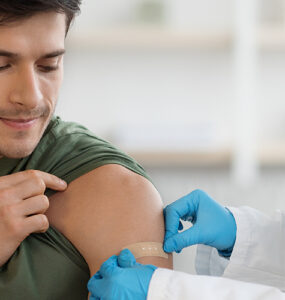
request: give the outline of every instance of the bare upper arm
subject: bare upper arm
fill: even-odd
[[[91,275],[95,273],[103,262],[112,255],[118,254],[123,247],[133,243],[145,241],[152,241],[163,242],[164,234],[163,208],[159,194],[152,184],[145,178],[121,166],[112,164],[98,168],[82,176],[70,183],[66,191],[62,193],[54,194],[50,199],[50,207],[47,213],[50,223],[67,237],[82,254],[89,266]],[[172,257],[169,255],[169,259],[155,257],[143,258],[138,260],[142,263],[150,263],[162,267],[172,267]]]

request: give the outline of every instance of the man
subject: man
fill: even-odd
[[[89,281],[88,287],[92,294],[91,299],[101,299],[108,300],[119,299],[123,300],[132,299],[140,300],[147,299],[152,300],[181,299],[204,300],[248,299],[255,300],[285,300],[285,290],[285,215],[278,210],[271,218],[249,207],[235,208],[226,208],[220,205],[204,192],[199,189],[165,207],[166,232],[164,246],[166,252],[179,252],[184,248],[191,245],[200,244],[196,261],[196,267],[199,274],[208,275],[215,275],[212,277],[192,275],[184,273],[138,264],[130,251],[124,250],[117,256],[113,256],[104,263],[96,274]],[[183,229],[180,219],[191,221],[194,225],[181,233],[177,232]],[[215,277],[214,276],[223,276],[223,278]]]
[[[64,122],[53,115],[63,76],[64,41],[71,22],[79,10],[80,0],[43,0],[23,1],[0,0],[0,268],[0,299],[8,299],[53,299],[86,299],[88,295],[87,285],[90,275],[97,271],[102,262],[128,245],[139,242],[163,242],[164,230],[163,210],[160,197],[144,170],[132,159],[78,124]],[[163,267],[172,267],[171,255],[168,259],[156,257],[138,259],[142,263],[149,263]]]

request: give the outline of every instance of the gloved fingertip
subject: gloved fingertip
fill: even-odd
[[[128,249],[123,249],[118,257],[118,265],[123,268],[126,268],[134,266],[136,264],[136,260],[134,256],[130,250]]]
[[[165,241],[164,246],[164,251],[169,253],[173,252],[180,253],[183,248],[182,249],[180,243],[178,243],[177,239],[177,235],[174,236]],[[178,235],[178,239],[180,236],[181,235]]]
[[[102,277],[99,272],[99,271],[93,275],[89,280],[87,284],[87,286],[90,292],[90,289],[93,284],[96,280],[98,280],[102,279]]]
[[[93,275],[89,280],[87,284],[87,287],[90,293],[92,293],[94,289],[95,286],[96,288],[96,284],[100,279],[101,281],[102,277],[99,272],[99,271]]]
[[[106,261],[102,264],[100,268],[99,273],[102,277],[106,276],[111,275],[113,271],[118,265],[118,257],[115,255],[113,255]]]
[[[170,253],[174,251],[175,250],[171,248],[173,248],[170,242],[168,241],[170,240],[166,240],[164,243],[163,248],[165,252]]]

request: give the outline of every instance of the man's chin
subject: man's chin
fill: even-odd
[[[35,147],[31,147],[31,146],[26,148],[19,146],[21,147],[16,147],[14,150],[13,147],[11,147],[8,149],[0,149],[0,158],[2,157],[6,157],[12,159],[19,159],[24,158],[32,154],[32,153],[36,147],[36,144]]]
[[[8,139],[6,143],[0,144],[0,158],[5,157],[13,159],[19,159],[24,158],[32,154],[34,150],[35,150],[43,135],[49,123],[52,116],[52,114],[48,119],[42,122],[42,124],[38,123],[39,129],[34,131],[38,131],[38,132],[26,134],[25,131],[23,134],[19,133],[17,137],[12,140]]]

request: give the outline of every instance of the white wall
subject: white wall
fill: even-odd
[[[128,131],[135,127],[141,129],[151,127],[158,128],[158,137],[165,128],[174,133],[183,133],[184,148],[188,138],[196,134],[191,129],[203,131],[209,143],[226,143],[231,140],[231,128],[227,127],[231,123],[232,85],[231,76],[230,53],[188,53],[183,51],[179,52],[139,53],[130,51],[122,53],[98,52],[87,53],[83,52],[69,53],[66,58],[66,72],[64,85],[58,108],[59,113],[67,119],[80,121],[99,134],[106,136],[126,135]],[[129,141],[129,147],[135,147],[134,142]],[[149,135],[149,131],[145,130],[145,135]],[[168,144],[172,142],[168,138]],[[175,138],[173,133],[173,142]]]
[[[189,136],[189,130],[201,131],[209,141],[209,147],[211,143],[232,145],[235,89],[233,83],[233,45],[226,49],[199,48],[194,50],[189,47],[177,49],[148,49],[105,47],[67,47],[65,80],[57,112],[67,119],[82,121],[93,130],[102,135],[120,136],[132,126],[143,127],[147,125],[161,127],[175,127],[176,133],[186,127],[185,142],[193,143]],[[285,60],[284,50],[258,51],[258,121],[259,137],[261,141],[284,138],[282,125],[285,107],[283,101],[285,92],[283,83]],[[202,32],[206,29],[226,31],[233,26],[233,1],[220,0],[186,1],[180,1],[169,1],[165,9],[169,14],[176,15],[175,11],[184,8],[184,14],[188,15],[188,22],[176,28],[170,16],[165,23],[167,29],[177,31],[186,30]],[[114,28],[121,25],[133,27],[137,4],[141,1],[98,1],[91,0],[83,2],[82,14],[74,24],[73,30],[78,36],[105,27]],[[271,11],[271,16],[281,2],[276,0]],[[177,15],[177,24],[184,18]],[[268,1],[263,0],[264,7],[268,8]],[[175,3],[183,3],[179,9]],[[92,117],[97,111],[96,118]]]

